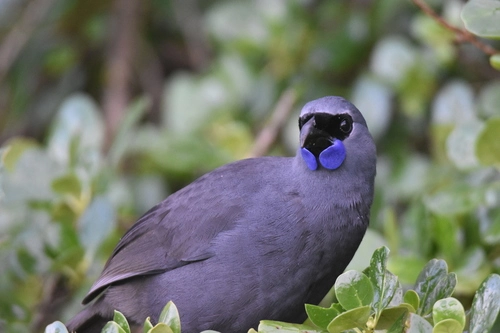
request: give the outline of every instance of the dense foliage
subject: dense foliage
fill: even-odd
[[[361,270],[368,266],[371,253],[383,244],[393,251],[387,265],[403,286],[412,286],[430,258],[443,259],[458,278],[454,296],[469,310],[477,288],[492,273],[500,273],[500,98],[499,44],[488,39],[500,37],[500,0],[444,1],[428,1],[437,17],[410,2],[396,0],[350,1],[279,0],[263,1],[92,1],[34,0],[23,12],[22,2],[0,2],[0,103],[0,120],[1,157],[0,190],[0,330],[10,332],[39,331],[55,319],[66,319],[78,311],[80,302],[120,236],[142,212],[198,176],[222,164],[266,151],[255,138],[285,109],[290,111],[284,124],[278,123],[280,133],[269,154],[293,155],[297,145],[297,114],[304,102],[325,95],[343,95],[362,110],[378,146],[378,172],[371,227],[350,268]],[[15,51],[18,44],[11,42],[12,32],[20,29],[31,34],[10,63],[5,50]],[[110,107],[121,92],[127,108]],[[129,75],[114,81],[114,68]],[[116,91],[118,82],[128,82],[126,89]],[[134,8],[127,17],[120,9]],[[122,54],[131,57],[119,62]]]

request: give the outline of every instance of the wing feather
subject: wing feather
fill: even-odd
[[[237,175],[236,170],[230,170],[239,167],[237,162],[225,166],[205,175],[181,190],[173,194],[144,214],[127,232],[119,242],[105,266],[101,275],[94,284],[82,303],[87,304],[100,294],[109,285],[135,276],[155,274],[175,269],[190,263],[207,259],[214,255],[211,246],[213,239],[220,233],[233,228],[244,213],[243,196],[231,194],[224,190],[234,187],[235,179],[227,175]]]

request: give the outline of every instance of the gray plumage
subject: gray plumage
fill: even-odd
[[[299,322],[305,320],[304,303],[318,303],[350,262],[362,239],[368,225],[374,187],[376,156],[375,146],[362,114],[344,98],[329,96],[307,103],[302,110],[299,121],[301,146],[295,157],[267,157],[242,160],[221,167],[205,175],[169,197],[142,216],[121,239],[99,277],[84,300],[84,304],[94,301],[68,323],[68,329],[80,332],[97,332],[113,315],[114,308],[120,311],[132,322],[141,325],[149,315],[155,321],[166,303],[172,299],[180,311],[182,333],[193,333],[211,329],[223,332],[245,332],[263,319]],[[345,151],[345,158],[340,154],[341,164],[334,169],[327,169],[318,154],[337,141]],[[315,162],[319,165],[312,171]]]

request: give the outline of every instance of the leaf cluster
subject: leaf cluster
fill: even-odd
[[[370,333],[383,331],[389,333],[460,333],[464,331],[475,333],[490,331],[500,310],[500,275],[491,274],[481,285],[474,297],[472,308],[466,313],[460,301],[452,297],[457,281],[456,274],[449,273],[445,261],[433,259],[421,271],[413,289],[404,291],[397,277],[386,269],[389,251],[385,246],[374,251],[369,267],[362,272],[353,270],[347,271],[338,277],[333,288],[337,301],[327,308],[309,304],[304,305],[308,318],[304,324],[295,324],[266,320],[261,321],[257,330],[249,329],[248,333],[272,333],[276,332],[303,333]],[[157,324],[153,326],[149,318],[144,321],[143,333],[181,333],[181,323],[178,310],[170,300],[161,313]],[[116,310],[114,318],[103,327],[102,333],[130,333],[130,328],[125,316]],[[45,333],[67,333],[63,323],[55,322],[46,328]]]

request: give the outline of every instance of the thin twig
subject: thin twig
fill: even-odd
[[[258,135],[251,151],[250,156],[257,157],[265,155],[270,149],[276,140],[281,129],[286,122],[292,110],[297,98],[295,90],[290,88],[283,92],[278,101],[273,112],[270,120],[267,126],[264,127]]]
[[[56,0],[33,0],[28,5],[21,15],[19,21],[12,28],[4,39],[0,46],[0,82],[2,82],[4,78],[26,44],[37,28],[45,17]]]
[[[182,34],[187,47],[189,59],[193,67],[199,70],[206,68],[210,61],[210,46],[205,31],[202,26],[203,17],[199,7],[199,2],[195,0],[174,0],[173,5],[174,13]]]
[[[118,126],[123,118],[130,96],[130,89],[135,46],[137,39],[141,0],[115,0],[114,4],[113,13],[114,24],[110,32],[110,48],[106,62],[106,69],[107,71],[102,103],[106,121],[106,147],[109,147],[116,133]]]
[[[442,26],[448,30],[454,32],[458,38],[459,42],[467,41],[474,45],[479,49],[486,54],[490,56],[500,53],[499,51],[489,45],[484,43],[475,36],[466,30],[456,27],[450,24],[440,16],[423,0],[412,0],[414,4],[418,6],[422,11],[432,18]]]

